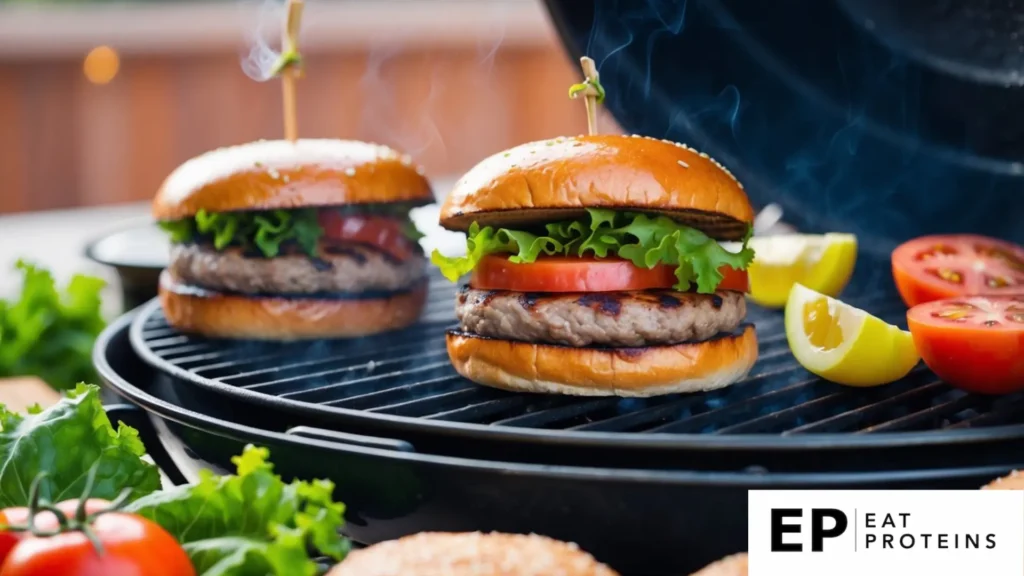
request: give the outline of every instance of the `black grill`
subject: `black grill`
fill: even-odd
[[[444,331],[453,326],[455,286],[437,276],[431,280],[429,301],[421,323],[404,331],[349,341],[325,341],[286,344],[214,340],[181,334],[168,326],[156,301],[147,306],[133,323],[133,344],[144,359],[178,378],[224,393],[262,401],[284,400],[325,417],[357,411],[365,417],[384,416],[495,427],[593,432],[735,435],[742,434],[803,435],[817,433],[875,433],[987,427],[1020,422],[1024,407],[1024,394],[995,397],[968,394],[944,384],[921,364],[900,382],[878,388],[848,388],[829,383],[806,372],[789,353],[781,313],[750,306],[747,318],[756,325],[760,343],[760,358],[748,378],[721,391],[641,399],[608,397],[588,398],[521,394],[480,387],[457,375],[446,355]],[[905,307],[891,290],[878,289],[843,299],[890,322],[905,325]]]

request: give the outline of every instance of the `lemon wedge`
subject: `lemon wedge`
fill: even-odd
[[[834,297],[839,295],[850,280],[857,256],[857,238],[851,234],[830,233],[822,235],[806,235],[798,234],[755,237],[749,241],[756,255],[748,270],[751,300],[765,307],[780,308],[785,305],[793,285],[799,283],[818,292]]]
[[[787,339],[791,350],[798,362],[809,371],[829,381],[851,386],[876,386],[896,381],[906,375],[920,360],[910,333],[865,312],[797,283],[791,290],[785,309],[785,324]]]

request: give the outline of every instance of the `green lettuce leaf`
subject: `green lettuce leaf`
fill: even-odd
[[[565,221],[545,225],[546,236],[538,236],[528,232],[471,225],[467,235],[467,250],[465,256],[447,257],[435,249],[430,260],[438,266],[445,277],[454,282],[472,270],[483,257],[492,254],[510,254],[509,260],[515,263],[533,263],[541,254],[575,256],[591,255],[601,258],[616,256],[629,260],[639,267],[652,268],[660,264],[673,266],[677,280],[673,288],[680,291],[689,290],[694,284],[698,293],[713,293],[723,279],[720,268],[727,266],[737,270],[747,269],[755,254],[748,244],[751,233],[750,227],[739,251],[731,252],[700,231],[663,216],[650,217],[644,214],[625,213],[604,209],[588,209],[588,220]]]
[[[349,543],[339,533],[343,521],[344,505],[332,500],[333,484],[327,480],[283,482],[267,461],[269,453],[265,448],[247,446],[242,455],[232,459],[237,467],[237,475],[218,477],[205,470],[197,484],[156,492],[129,505],[125,509],[156,521],[181,543],[201,576],[248,576],[254,574],[282,576],[313,576],[318,570],[308,551],[310,548],[339,561],[348,553]]]
[[[76,274],[61,293],[49,271],[20,260],[15,266],[24,276],[19,298],[9,301],[0,300],[0,377],[34,375],[60,390],[80,381],[95,381],[96,375],[90,359],[94,341],[106,324],[102,316],[100,294],[105,284],[101,278]]]
[[[115,432],[99,399],[99,387],[80,384],[59,402],[46,410],[33,409],[26,415],[15,414],[0,405],[0,508],[27,505],[31,483],[42,470],[48,472],[40,486],[42,498],[56,502],[81,496],[89,472],[93,466],[98,466],[95,486],[91,496],[113,500],[125,488],[133,488],[130,498],[139,498],[161,488],[159,473],[156,467],[139,458],[146,452],[136,430],[120,422]]]
[[[198,211],[194,218],[189,219],[159,222],[159,226],[168,233],[171,241],[175,243],[187,242],[198,238],[210,241],[218,251],[230,247],[258,250],[264,257],[271,258],[279,254],[283,243],[295,241],[307,255],[315,256],[317,244],[324,232],[319,223],[316,209],[300,209],[296,210],[278,210],[251,212],[210,212],[203,210]],[[408,207],[378,208],[370,211],[402,219],[402,230],[411,240],[416,241],[423,237],[408,215]]]

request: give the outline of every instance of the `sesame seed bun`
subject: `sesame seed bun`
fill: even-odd
[[[442,226],[454,231],[466,231],[471,224],[516,227],[560,219],[572,219],[583,215],[586,208],[608,208],[643,211],[664,214],[720,240],[739,240],[753,221],[754,213],[743,187],[727,169],[706,155],[681,144],[640,136],[596,135],[572,137],[528,143],[494,155],[480,162],[460,179],[442,206],[439,219]]]
[[[173,220],[193,216],[201,209],[211,212],[262,210],[377,203],[405,203],[423,205],[434,201],[433,192],[420,167],[413,165],[411,158],[385,146],[355,141],[324,139],[308,139],[296,141],[260,141],[213,150],[187,161],[168,176],[154,199],[152,213],[157,220]]]
[[[746,324],[734,333],[720,335],[707,341],[632,348],[573,347],[488,338],[456,330],[447,332],[447,349],[453,365],[462,376],[479,384],[514,391],[587,396],[641,397],[712,390],[725,387],[745,377],[758,358],[758,342],[753,325]]]
[[[1024,473],[1015,470],[1008,475],[997,479],[987,485],[982,487],[983,490],[1024,490]]]
[[[574,545],[541,536],[493,533],[453,533],[425,532],[395,540],[388,541],[351,553],[344,561],[329,572],[327,576],[555,576],[619,576],[614,571]]]
[[[748,559],[747,554],[742,553],[727,557],[708,566],[691,576],[747,576],[748,572]]]

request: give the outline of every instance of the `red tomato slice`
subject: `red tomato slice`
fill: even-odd
[[[659,265],[651,269],[637,267],[630,261],[616,258],[572,257],[553,256],[540,258],[534,263],[517,264],[509,261],[507,255],[490,255],[483,258],[474,268],[470,281],[472,288],[486,290],[505,290],[521,292],[597,292],[628,291],[652,289],[670,289],[677,282],[673,266]],[[722,267],[724,278],[718,289],[747,292],[750,288],[746,271],[736,271],[729,267]]]
[[[1008,242],[977,235],[923,236],[902,244],[892,253],[892,270],[897,287],[906,304],[911,307],[925,302],[964,295],[1024,293],[1024,248]]]
[[[934,301],[916,306],[908,312],[908,325],[917,349],[926,365],[946,382],[968,391],[991,394],[1009,393],[1024,389],[1024,295],[1012,296],[973,296]]]
[[[319,210],[318,221],[323,230],[325,239],[347,241],[377,246],[398,260],[405,260],[414,254],[416,244],[406,236],[402,228],[404,224],[396,219],[383,216],[345,215],[336,210]]]

